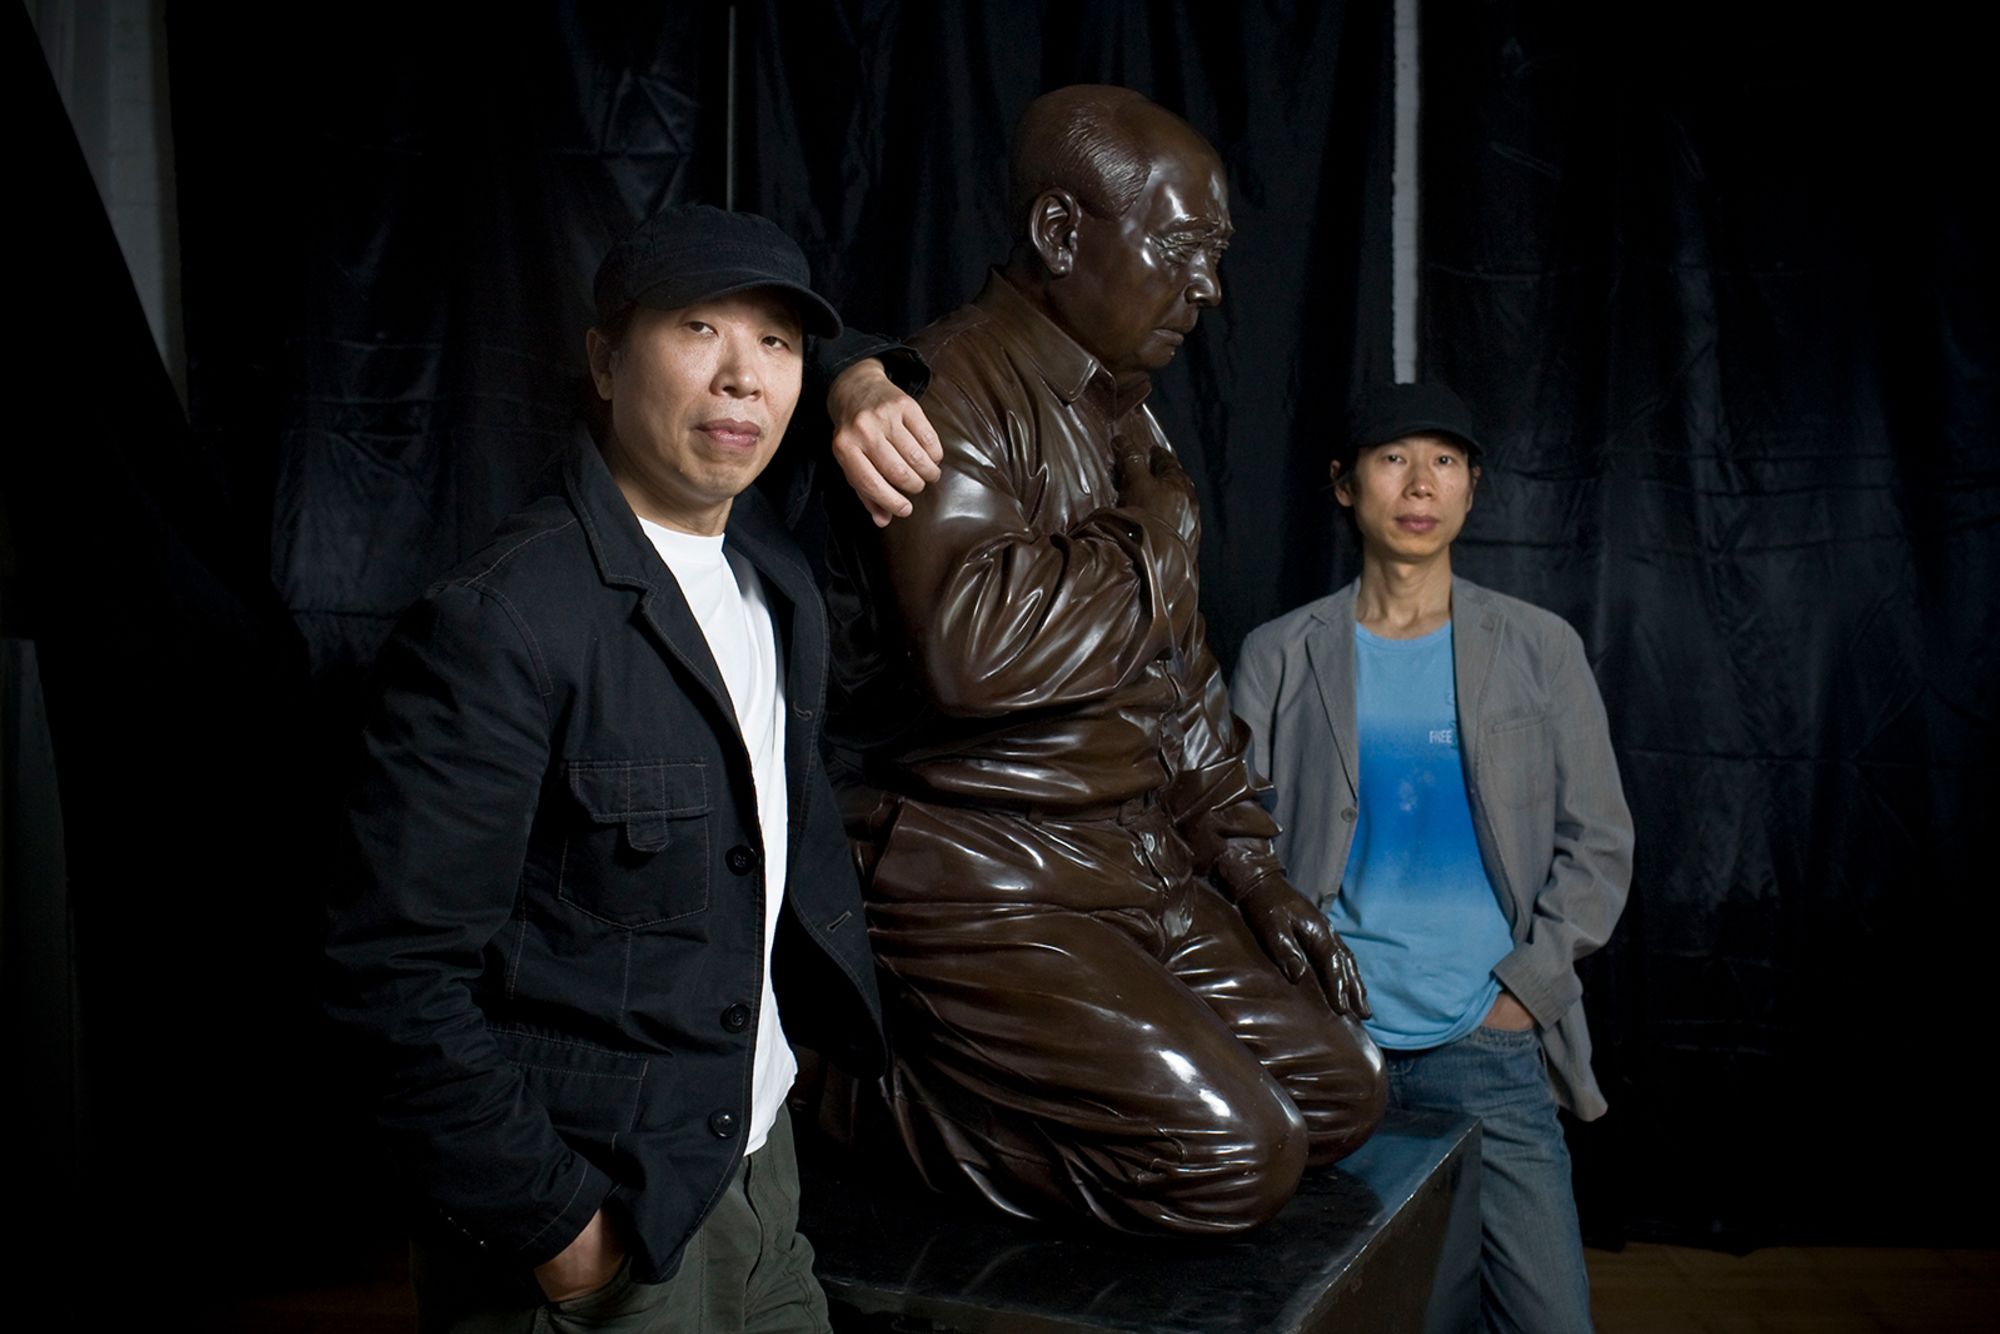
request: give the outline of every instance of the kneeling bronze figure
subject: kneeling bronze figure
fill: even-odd
[[[1180,118],[1126,89],[1076,86],[1037,98],[1017,129],[1010,215],[1019,230],[1011,256],[976,299],[912,339],[934,372],[924,406],[943,443],[942,478],[914,501],[914,514],[878,532],[856,524],[835,551],[837,740],[856,760],[847,793],[894,1058],[885,1093],[896,1132],[931,1185],[971,1189],[1014,1214],[1090,1218],[1123,1230],[1218,1235],[1262,1223],[1291,1197],[1306,1166],[1337,1161],[1370,1135],[1386,1105],[1382,1058],[1358,1022],[1367,1004],[1351,957],[1320,913],[1288,884],[1197,605],[1199,525],[1192,489],[1146,402],[1151,380],[1221,297],[1219,266],[1231,229],[1223,167],[1213,148]]]

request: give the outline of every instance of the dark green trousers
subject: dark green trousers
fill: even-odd
[[[499,1266],[449,1241],[419,1239],[412,1244],[412,1270],[423,1334],[540,1334],[544,1331],[606,1331],[622,1334],[830,1334],[825,1297],[812,1272],[813,1249],[797,1231],[799,1184],[789,1111],[781,1112],[763,1148],[743,1160],[720,1202],[687,1246],[679,1272],[664,1284],[638,1284],[624,1267],[604,1289],[566,1302],[547,1303],[529,1271]]]

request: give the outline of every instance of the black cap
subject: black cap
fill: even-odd
[[[799,246],[775,224],[759,215],[728,211],[704,205],[671,205],[650,217],[608,253],[597,270],[594,292],[599,323],[607,323],[629,306],[637,304],[659,309],[673,309],[715,297],[759,287],[778,288],[795,299],[804,331],[826,337],[838,336],[843,326],[837,311],[811,288],[809,266]]]
[[[1361,450],[1409,436],[1431,434],[1451,436],[1460,440],[1474,457],[1482,451],[1473,429],[1472,415],[1462,400],[1444,384],[1433,382],[1378,385],[1368,390],[1351,406],[1344,446],[1337,457],[1348,467]]]

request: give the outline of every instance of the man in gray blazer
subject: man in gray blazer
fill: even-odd
[[[1276,785],[1280,854],[1296,885],[1317,901],[1357,957],[1375,1015],[1365,1026],[1388,1058],[1391,1105],[1450,1109],[1481,1118],[1482,1311],[1484,1328],[1553,1334],[1590,1328],[1588,1288],[1557,1105],[1589,1120],[1606,1106],[1594,1078],[1575,960],[1604,943],[1625,902],[1633,838],[1601,701],[1578,635],[1556,615],[1452,577],[1450,548],[1470,510],[1479,475],[1479,449],[1465,405],[1441,385],[1391,385],[1362,402],[1331,468],[1336,498],[1356,523],[1364,567],[1355,583],[1258,628],[1245,643],[1232,685],[1232,706],[1252,731],[1251,763]]]

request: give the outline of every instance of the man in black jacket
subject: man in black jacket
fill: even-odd
[[[592,381],[606,408],[595,441],[567,460],[559,490],[506,523],[485,551],[429,590],[386,648],[331,929],[332,1016],[364,1048],[383,1094],[381,1116],[416,1193],[432,1207],[418,1226],[415,1279],[425,1328],[464,1330],[558,1327],[825,1329],[825,1306],[796,1231],[796,1172],[783,1100],[794,1070],[788,1038],[871,1074],[883,1064],[879,1005],[854,876],[818,750],[827,661],[825,618],[809,569],[753,481],[772,459],[799,397],[805,337],[839,334],[838,315],[810,289],[804,256],[775,226],[752,216],[686,206],[660,213],[608,255],[597,279],[599,323],[588,335]]]

